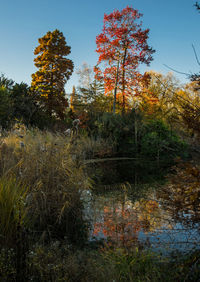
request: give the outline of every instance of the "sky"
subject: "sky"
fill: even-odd
[[[38,38],[44,36],[48,31],[52,31],[58,29],[63,33],[66,39],[67,45],[71,46],[71,53],[68,57],[74,62],[75,68],[74,72],[70,79],[66,85],[66,92],[71,93],[73,85],[78,86],[78,77],[76,72],[85,61],[92,67],[97,63],[98,57],[96,51],[96,36],[101,33],[103,26],[103,18],[105,13],[110,14],[115,9],[121,10],[127,6],[130,6],[143,14],[142,20],[144,29],[149,28],[150,30],[148,43],[156,50],[153,61],[149,67],[141,66],[140,71],[153,70],[166,74],[169,70],[164,64],[179,71],[189,73],[199,72],[199,68],[192,47],[192,43],[195,47],[196,51],[200,59],[200,44],[199,31],[200,15],[194,6],[195,0],[98,0],[24,0],[0,0],[1,13],[0,20],[0,29],[1,33],[0,48],[0,73],[4,73],[6,77],[11,78],[18,83],[24,82],[31,85],[31,74],[37,71],[34,65],[34,50],[38,45]],[[177,77],[183,83],[187,82],[186,76],[175,73]]]

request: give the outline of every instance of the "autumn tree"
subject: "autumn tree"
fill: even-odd
[[[181,87],[178,81],[174,75],[170,72],[165,75],[154,71],[149,71],[145,73],[146,79],[142,81],[140,89],[139,102],[140,100],[140,108],[145,114],[151,118],[156,118],[161,119],[167,122],[167,123],[171,123],[172,119],[175,122],[178,118],[180,106],[179,105],[179,99],[182,99],[178,93],[180,91]]]
[[[104,79],[105,89],[106,94],[114,91],[113,113],[115,113],[117,94],[120,94],[122,98],[122,104],[123,112],[125,111],[126,101],[129,95],[133,94],[139,80],[142,77],[138,70],[138,66],[142,63],[149,65],[152,60],[152,55],[155,51],[148,45],[147,41],[149,34],[149,29],[141,29],[142,22],[138,22],[142,15],[136,10],[128,6],[121,11],[115,10],[110,15],[104,14],[104,22],[103,31],[96,38],[97,50],[96,50],[99,55],[97,66],[95,67],[96,77],[99,79]],[[104,63],[103,69],[101,71],[100,64]]]
[[[38,71],[32,75],[32,88],[37,94],[38,100],[41,105],[46,111],[51,118],[52,114],[61,119],[63,119],[66,106],[68,106],[67,98],[66,100],[65,95],[65,91],[64,87],[67,81],[70,77],[73,71],[74,66],[72,60],[65,57],[71,53],[71,48],[67,44],[62,32],[56,29],[52,32],[47,32],[43,37],[38,39],[39,43],[34,52],[34,54],[38,56],[34,59],[35,65],[38,69]]]
[[[184,89],[180,92],[181,97],[184,98],[180,101],[181,113],[181,117],[185,128],[191,135],[192,136],[200,138],[200,101],[199,82],[197,81],[193,81],[185,85]]]

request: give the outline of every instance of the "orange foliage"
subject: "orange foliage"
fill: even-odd
[[[148,65],[153,60],[152,55],[154,51],[147,43],[149,29],[142,30],[141,28],[142,22],[137,22],[142,15],[136,10],[128,6],[121,11],[115,10],[110,15],[104,14],[104,25],[102,33],[97,36],[96,39],[97,48],[96,50],[99,55],[99,59],[97,65],[94,69],[97,79],[103,79],[105,86],[105,92],[109,94],[116,86],[121,93],[124,107],[127,99],[129,95],[133,95],[133,89],[138,87],[138,83],[143,77],[138,70],[139,63],[144,63]],[[102,72],[99,66],[103,61],[107,64],[107,65]],[[117,69],[117,65],[119,64],[118,72]]]

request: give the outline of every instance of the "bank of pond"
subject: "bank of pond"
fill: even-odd
[[[183,281],[198,281],[200,273],[200,168],[198,164],[191,161],[178,159],[173,161],[160,158],[155,160],[136,157],[118,156],[100,156],[104,142],[96,141],[82,137],[67,137],[61,134],[53,134],[49,132],[41,132],[37,130],[30,130],[22,134],[18,132],[10,132],[1,137],[0,156],[0,281]]]

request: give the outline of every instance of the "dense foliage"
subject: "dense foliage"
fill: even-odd
[[[97,48],[97,52],[99,55],[99,59],[95,70],[97,79],[103,79],[105,86],[105,93],[109,94],[114,90],[113,112],[115,113],[117,95],[124,112],[127,105],[128,96],[133,95],[134,90],[137,86],[141,77],[141,75],[138,70],[139,63],[144,63],[148,65],[152,60],[152,55],[155,51],[150,47],[149,47],[147,42],[149,30],[142,30],[139,20],[141,18],[142,14],[130,7],[126,7],[121,12],[117,10],[108,15],[104,14],[104,25],[102,33],[97,36],[96,40]],[[99,64],[103,62],[107,64],[103,71],[100,70]]]
[[[176,222],[192,228],[199,224],[200,156],[200,113],[199,74],[192,75],[190,84],[181,85],[171,73],[165,75],[152,71],[141,74],[138,67],[141,63],[150,64],[154,50],[147,44],[149,29],[143,30],[139,20],[142,15],[131,7],[126,7],[121,11],[115,10],[110,14],[105,14],[103,32],[96,37],[99,59],[94,72],[86,63],[78,73],[80,80],[80,85],[72,90],[69,104],[64,87],[75,67],[71,59],[65,58],[71,53],[71,49],[66,43],[64,35],[59,30],[49,31],[40,39],[35,51],[35,66],[39,69],[32,76],[31,86],[24,83],[16,83],[2,74],[0,78],[0,275],[0,281],[174,281],[198,281],[200,274],[200,256],[198,247],[188,253],[167,257],[162,256],[154,250],[148,248],[148,242],[140,243],[138,237],[139,231],[152,232],[161,227],[163,212],[167,220],[171,217]],[[106,191],[106,197],[115,188],[117,197],[111,199],[115,207],[105,206],[97,212],[100,217],[100,223],[90,222],[86,213],[92,213],[93,196],[101,195]],[[139,182],[143,184],[150,183],[156,187],[152,198],[139,199],[148,190],[145,185],[141,186]],[[158,201],[154,198],[162,182],[164,185]],[[117,206],[118,196],[122,190],[122,197],[121,209]],[[104,236],[104,240],[93,240],[96,233]],[[168,172],[172,165],[175,164],[167,178],[163,179],[164,172]],[[132,161],[128,171],[123,161]],[[193,162],[184,161],[192,158]],[[199,10],[198,1],[195,7]],[[131,182],[127,184],[127,176]],[[164,204],[161,210],[161,200]]]
[[[65,84],[71,75],[73,71],[74,66],[71,60],[65,57],[70,54],[70,47],[66,45],[66,42],[62,32],[56,29],[52,32],[47,32],[47,34],[38,40],[40,45],[36,47],[34,54],[38,56],[34,59],[35,65],[38,69],[38,71],[32,75],[32,88],[36,93],[37,99],[41,105],[47,112],[51,117],[53,113],[58,117],[63,120],[65,110],[68,104],[65,96],[65,92],[64,88]]]

